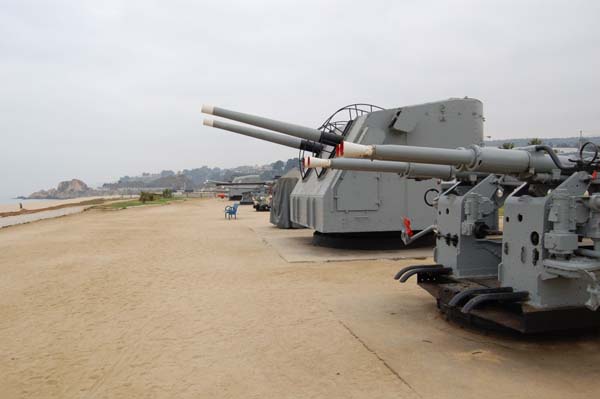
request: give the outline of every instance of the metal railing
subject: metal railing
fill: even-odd
[[[330,133],[346,137],[351,127],[353,121],[360,116],[376,111],[384,110],[384,108],[371,104],[357,103],[340,108],[327,118],[318,129],[322,132],[326,133]],[[320,153],[316,154],[311,154],[317,157],[330,159],[335,156],[335,146],[326,145]],[[299,156],[299,168],[303,180],[307,178],[311,172],[311,169],[305,169],[302,161],[305,156],[305,151],[300,149]],[[328,169],[316,168],[315,172],[319,178],[325,175]]]

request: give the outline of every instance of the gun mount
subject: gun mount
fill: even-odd
[[[575,157],[561,157],[545,146],[533,146],[511,150],[476,147],[451,150],[405,146],[351,146],[338,150],[345,155],[409,162],[419,161],[456,166],[459,170],[492,172],[488,176],[475,182],[459,181],[435,200],[436,211],[434,264],[409,266],[397,273],[395,278],[402,282],[417,274],[418,284],[436,297],[441,311],[451,318],[488,326],[509,328],[527,333],[600,326],[600,181],[596,178],[599,168],[597,147],[586,143]],[[501,230],[497,211],[502,205],[504,212]],[[592,152],[585,152],[584,148],[592,148]]]
[[[362,104],[341,108],[316,129],[211,106],[203,106],[203,112],[250,125],[254,127],[234,125],[219,121],[209,122],[212,126],[295,148],[311,152],[322,158],[326,158],[335,162],[335,149],[338,144],[345,142],[370,145],[396,144],[426,145],[447,148],[483,142],[483,125],[482,104],[479,100],[463,98],[388,109]],[[401,215],[410,215],[414,230],[418,232],[431,226],[434,220],[430,206],[423,202],[423,197],[433,189],[439,190],[439,182],[426,177],[439,175],[438,166],[431,166],[437,170],[424,174],[423,179],[407,179],[402,174],[382,173],[370,173],[357,169],[338,169],[327,172],[328,168],[317,168],[317,173],[310,173],[315,168],[307,168],[291,195],[290,218],[295,224],[314,229],[318,238],[328,235],[341,238],[355,236],[361,241],[365,241],[365,234],[379,234],[403,231],[404,221]],[[451,168],[445,167],[448,172],[445,176],[452,177]],[[397,198],[403,198],[403,202],[397,203]]]

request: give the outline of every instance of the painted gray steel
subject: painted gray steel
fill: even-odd
[[[441,148],[398,145],[373,145],[370,158],[381,160],[391,160],[405,162],[413,162],[462,166],[469,170],[492,173],[516,173],[535,172],[546,173],[558,169],[552,158],[542,151],[536,151],[534,147],[527,147],[520,149],[505,149],[482,147],[473,145],[468,148],[446,149]],[[569,158],[558,157],[563,164],[571,165]]]
[[[313,171],[298,183],[291,195],[291,221],[322,233],[342,233],[399,231],[403,229],[405,217],[410,217],[414,230],[422,230],[432,225],[434,220],[433,210],[422,199],[433,188],[439,189],[439,182],[427,178],[453,178],[453,168],[446,166],[408,164],[397,173],[366,172],[362,170],[331,170],[319,175]],[[371,112],[357,117],[346,130],[345,141],[368,145],[394,144],[448,148],[478,144],[483,141],[483,118],[482,103],[477,99],[461,98]],[[211,106],[204,106],[202,112],[315,142],[322,140],[326,143],[339,142],[331,137],[323,135],[320,130]],[[214,121],[213,126],[273,142],[276,134],[246,127],[242,128],[219,121]],[[279,144],[296,147],[296,141],[277,138]],[[396,170],[400,165],[386,164],[387,171]],[[363,163],[364,170],[372,167]],[[347,162],[333,158],[333,162]],[[418,181],[411,177],[425,178]]]
[[[392,173],[378,173],[349,170],[329,170],[319,177],[314,171],[296,185],[291,197],[292,221],[324,233],[341,233],[364,232],[399,231],[403,229],[404,217],[410,218],[413,230],[425,230],[434,223],[434,213],[432,208],[425,204],[423,199],[426,192],[433,188],[440,189],[436,180],[417,181]],[[390,144],[451,148],[483,143],[483,105],[478,99],[461,98],[371,112],[355,119],[347,132],[345,141],[366,145]]]
[[[437,178],[447,180],[453,178],[455,170],[452,166],[444,165],[434,165],[410,163],[404,162],[368,160],[343,158],[334,158],[330,160],[330,169],[343,170],[364,171],[390,173],[396,173],[407,177],[426,178]]]
[[[212,120],[212,127],[236,133],[266,141],[285,146],[297,149],[302,147],[303,140],[299,138],[290,136],[288,135],[275,133],[242,125],[238,125],[218,120]]]
[[[212,113],[210,114],[217,116],[251,125],[301,138],[318,142],[321,136],[321,132],[317,129],[305,127],[300,125],[290,123],[267,118],[244,113],[230,110],[219,107],[212,107]]]

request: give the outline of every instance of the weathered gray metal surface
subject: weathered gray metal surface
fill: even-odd
[[[313,157],[307,157],[305,160],[305,168],[319,168],[339,170],[345,170],[371,172],[394,173],[407,177],[422,178],[436,178],[444,180],[452,180],[455,176],[456,170],[454,167],[446,165],[438,165],[418,164],[402,162],[386,161],[378,161],[359,159],[340,158],[324,159]]]
[[[297,149],[308,149],[316,152],[321,151],[323,146],[319,143],[311,142],[295,137],[283,134],[279,134],[246,126],[233,124],[218,120],[206,119],[203,122],[204,125],[236,133],[281,145]]]
[[[544,152],[540,151],[534,146],[508,150],[504,149],[481,147],[477,145],[472,145],[467,148],[450,149],[420,146],[398,145],[358,145],[354,143],[344,143],[342,156],[353,158],[364,158],[408,162],[415,162],[432,164],[453,165],[468,170],[492,173],[512,174],[517,173],[547,173],[557,169],[556,163]],[[570,157],[557,157],[564,165],[573,166]]]
[[[237,199],[241,199],[244,193],[249,193],[255,191],[261,190],[263,186],[259,175],[247,175],[245,176],[239,176],[234,178],[231,185],[228,185],[228,197],[232,200]],[[246,183],[242,185],[235,185],[235,183]],[[258,183],[256,185],[248,184],[249,183],[254,183]]]
[[[503,253],[499,276],[502,284],[530,292],[529,304],[541,308],[575,306],[583,306],[589,301],[597,303],[600,292],[591,292],[599,287],[590,274],[600,270],[600,262],[596,257],[583,255],[579,250],[579,238],[589,236],[596,245],[598,238],[589,233],[597,227],[596,211],[588,204],[589,198],[584,195],[589,188],[589,176],[582,171],[572,175],[549,194],[545,196],[537,197],[530,196],[524,187],[511,195],[505,203]]]
[[[319,178],[316,173],[311,173],[297,185],[292,194],[292,220],[323,233],[336,233],[394,231],[403,230],[403,217],[410,218],[413,229],[420,230],[430,226],[434,220],[432,209],[424,203],[423,198],[426,191],[437,187],[437,181],[416,181],[389,173],[374,173],[338,170],[330,170]],[[373,112],[355,119],[344,139],[348,142],[364,144],[394,144],[451,148],[481,143],[483,139],[483,126],[482,103],[474,99],[452,99],[443,101]]]
[[[336,170],[322,174],[310,173],[297,184],[291,196],[291,218],[294,222],[322,233],[344,233],[398,231],[403,229],[405,217],[409,217],[415,230],[421,230],[431,225],[433,221],[432,209],[423,201],[424,194],[439,184],[435,181],[422,181],[408,180],[399,175],[363,172],[354,170]],[[354,119],[346,131],[345,139],[350,142],[365,144],[395,144],[451,148],[481,143],[483,139],[483,125],[482,104],[479,100],[465,98],[441,101],[392,109],[370,112]],[[202,112],[301,138],[331,145],[341,142],[341,136],[329,132],[211,106],[203,106]],[[273,133],[210,120],[209,125],[296,148],[309,149],[306,145],[302,146],[296,140],[282,139]],[[441,176],[451,178],[451,167],[419,166],[424,178]],[[337,132],[343,130],[341,125],[336,125]],[[443,168],[447,173],[440,173]]]
[[[213,115],[259,127],[271,130],[301,138],[318,142],[321,136],[321,132],[318,129],[310,128],[290,123],[239,112],[209,105],[202,105],[202,112],[208,114]]]
[[[454,187],[443,193],[436,201],[436,228],[438,237],[434,254],[435,261],[453,269],[453,275],[458,278],[473,277],[496,277],[501,256],[502,239],[492,239],[480,235],[483,229],[492,230],[498,230],[498,210],[500,203],[497,194],[499,187],[499,178],[494,175],[490,175],[471,187],[461,187],[463,183],[459,183]],[[462,193],[461,190],[466,188],[466,192]]]
[[[486,170],[515,176],[524,181],[517,187],[501,186],[501,179],[496,175],[490,175],[464,191],[457,190],[465,184],[460,182],[439,197],[436,202],[436,218],[437,242],[435,252],[436,265],[426,268],[406,268],[396,276],[404,282],[408,276],[416,274],[424,285],[430,287],[438,282],[447,288],[432,290],[443,296],[444,289],[460,285],[461,278],[494,277],[497,271],[496,283],[488,286],[482,292],[474,293],[462,309],[462,313],[469,313],[476,307],[489,302],[511,303],[524,308],[514,313],[515,306],[499,307],[507,316],[507,325],[515,321],[523,331],[528,331],[527,320],[544,320],[534,330],[569,328],[552,323],[552,317],[535,317],[534,312],[555,312],[562,317],[567,317],[568,309],[576,309],[585,320],[573,322],[573,326],[596,325],[600,319],[596,314],[600,306],[600,193],[600,185],[596,176],[600,163],[594,162],[597,154],[588,160],[572,157],[568,160],[561,159],[547,149],[540,146],[513,150],[488,151],[484,148],[477,149],[469,167],[473,170]],[[490,240],[487,236],[496,232],[497,212],[508,190],[512,191],[504,203],[504,224],[501,245],[498,240]],[[390,151],[386,159],[394,156],[403,161],[416,159],[410,153],[411,147],[404,147],[399,151],[387,146]],[[438,297],[445,306],[455,307],[458,302]],[[496,321],[505,319],[496,313],[487,315]],[[455,159],[446,156],[446,162],[454,163]],[[412,154],[424,154],[422,148]],[[579,312],[585,308],[594,313]],[[430,163],[433,157],[422,158]]]
[[[301,177],[298,169],[292,169],[276,181],[272,189],[272,200],[270,214],[270,223],[271,223],[279,228],[285,229],[296,228],[302,228],[302,226],[293,223],[290,218],[290,195],[298,181]]]

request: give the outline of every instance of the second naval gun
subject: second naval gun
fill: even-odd
[[[259,175],[247,175],[234,177],[231,182],[216,181],[212,180],[207,180],[206,183],[213,184],[218,187],[223,188],[226,192],[229,200],[240,200],[240,204],[245,205],[253,203],[252,198],[252,193],[264,191],[265,187],[269,186],[272,182],[265,182],[261,180]]]
[[[344,142],[338,152],[345,156],[402,162],[422,162],[440,165],[450,165],[463,172],[489,173],[465,191],[460,183],[441,194],[436,201],[436,247],[434,253],[435,264],[408,266],[394,276],[402,283],[415,274],[419,285],[436,297],[439,309],[449,317],[488,326],[500,326],[526,333],[533,333],[600,326],[600,189],[598,149],[593,143],[584,144],[576,156],[559,156],[548,146],[538,145],[509,150],[474,146],[450,149],[389,145],[363,146]],[[503,205],[502,230],[497,232],[484,224],[497,222],[499,205]]]
[[[213,106],[203,106],[204,113],[254,126],[254,128],[215,120],[204,121],[207,125],[299,149],[322,158],[335,158],[335,147],[342,142],[361,144],[398,144],[447,148],[481,143],[483,139],[483,106],[479,100],[468,98],[453,98],[447,100],[415,105],[386,109],[370,106],[358,113],[356,105],[342,108],[330,117],[318,128],[310,128]],[[432,208],[424,200],[428,193],[440,188],[436,179],[408,179],[400,174],[388,173],[368,173],[358,170],[328,170],[324,168],[305,172],[291,195],[291,218],[293,222],[315,230],[315,237],[320,240],[324,238],[357,238],[352,245],[368,241],[371,236],[378,242],[391,239],[396,243],[400,242],[389,232],[402,232],[406,216],[410,218],[414,231],[418,232],[431,226],[434,220]],[[340,116],[348,114],[347,120]]]

